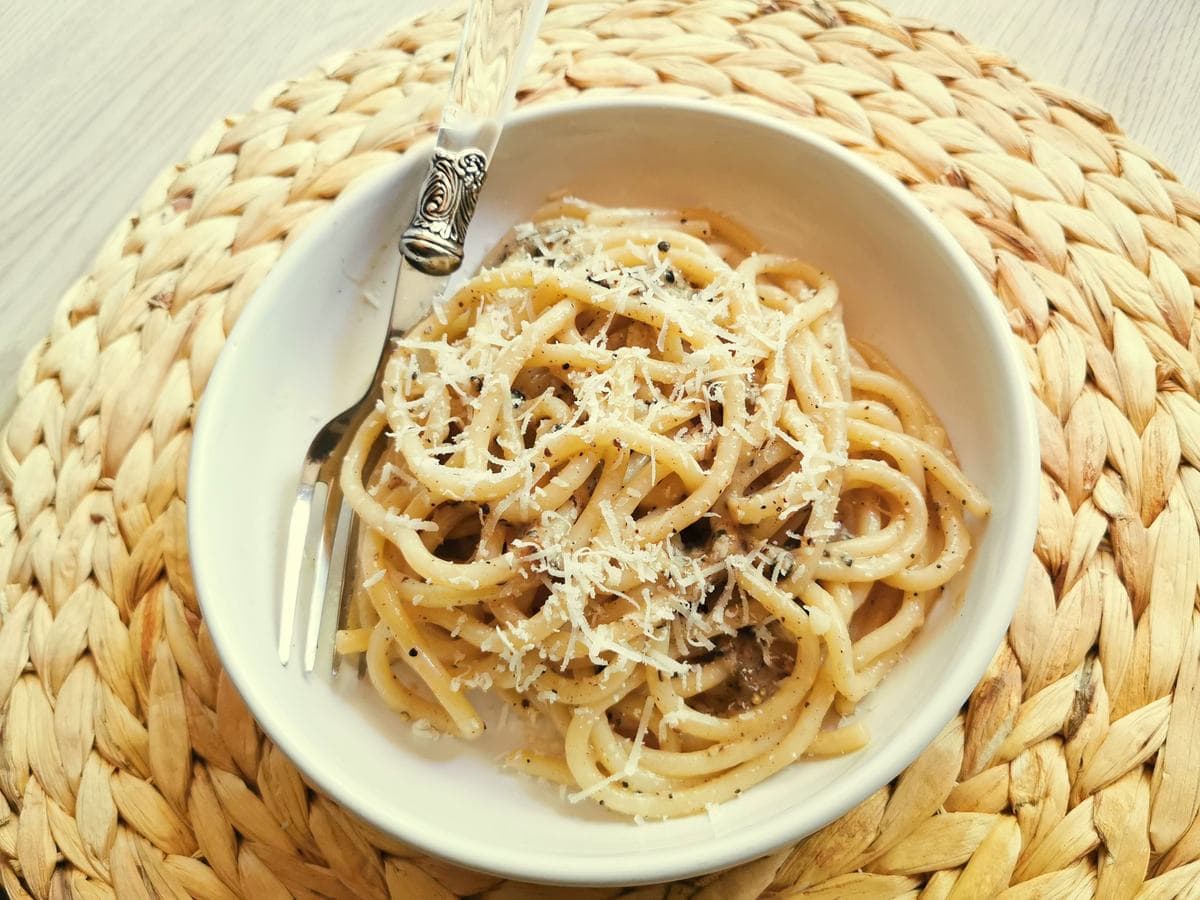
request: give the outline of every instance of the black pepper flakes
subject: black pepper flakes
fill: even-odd
[[[512,388],[510,392],[511,397],[514,408],[518,407],[527,399],[524,393],[518,389]]]
[[[663,240],[658,242],[657,247],[659,251],[664,253],[669,251],[671,244],[667,241]]]
[[[675,274],[672,270],[668,269],[664,274],[664,278],[666,282],[670,284],[674,284],[676,280]]]
[[[415,657],[418,655],[418,651],[415,647],[408,649],[408,657]]]

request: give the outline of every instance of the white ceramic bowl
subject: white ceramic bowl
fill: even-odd
[[[387,305],[397,262],[395,247],[427,158],[415,150],[347,193],[285,253],[238,322],[207,386],[195,428],[188,499],[192,564],[206,621],[228,672],[260,724],[315,784],[374,825],[418,847],[463,865],[521,879],[582,884],[651,882],[714,870],[766,853],[835,819],[899,773],[959,710],[997,648],[1018,600],[1034,536],[1039,458],[1027,383],[999,305],[961,249],[904,189],[840,147],[779,122],[709,104],[640,100],[606,100],[523,110],[508,123],[473,224],[466,265],[472,268],[508,227],[528,217],[549,193],[562,189],[602,203],[710,206],[753,228],[771,249],[814,261],[839,281],[850,334],[875,343],[912,379],[944,421],[965,469],[992,501],[994,511],[975,550],[974,571],[961,604],[940,603],[904,660],[860,712],[873,737],[867,749],[843,758],[798,763],[707,816],[636,825],[585,802],[571,807],[554,788],[502,770],[495,758],[519,741],[519,728],[493,729],[476,745],[451,739],[421,740],[346,669],[337,680],[280,666],[275,651],[284,524],[301,455],[322,420],[358,395],[381,341],[387,312],[362,300],[362,287]]]

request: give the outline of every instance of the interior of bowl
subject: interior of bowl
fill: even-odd
[[[838,148],[775,123],[708,105],[637,100],[581,103],[522,112],[507,126],[472,226],[466,265],[472,268],[511,225],[528,217],[550,193],[563,190],[600,203],[713,207],[755,230],[771,250],[800,256],[830,272],[840,285],[850,335],[876,344],[916,384],[945,423],[964,469],[994,503],[962,602],[939,604],[903,662],[860,709],[873,738],[867,749],[842,758],[798,763],[706,816],[637,825],[585,802],[571,806],[555,788],[501,770],[496,756],[519,742],[520,726],[491,727],[480,742],[420,739],[346,666],[337,679],[280,666],[276,655],[283,535],[301,454],[322,421],[356,396],[372,366],[383,332],[397,261],[395,240],[406,221],[426,157],[414,152],[347,194],[281,260],[238,323],[207,387],[195,432],[189,502],[192,559],[203,610],[224,664],[256,717],[287,754],[324,790],[374,824],[413,844],[463,864],[523,879],[592,884],[656,881],[723,867],[760,854],[818,828],[861,801],[907,765],[958,710],[998,646],[1019,594],[1033,537],[1038,459],[1028,397],[1003,316],[965,256],[902,189]]]

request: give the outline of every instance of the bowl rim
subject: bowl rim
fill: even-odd
[[[221,663],[263,731],[320,790],[369,824],[421,850],[463,866],[519,880],[574,885],[613,885],[666,881],[724,869],[771,852],[806,835],[786,826],[784,815],[707,840],[637,854],[564,857],[530,847],[519,852],[498,849],[445,830],[430,830],[417,812],[402,818],[382,814],[365,795],[350,790],[335,773],[323,772],[306,763],[303,745],[292,739],[285,719],[275,715],[271,698],[256,690],[253,677],[230,650],[230,625],[204,615]],[[896,179],[829,138],[764,113],[691,98],[633,96],[577,100],[524,107],[511,115],[505,122],[533,126],[546,119],[620,109],[633,113],[667,109],[734,120],[750,127],[770,130],[786,140],[804,143],[844,164],[857,177],[871,182],[922,224],[944,251],[945,261],[966,286],[969,302],[997,355],[1005,387],[1002,393],[1005,417],[1016,431],[1018,454],[1010,461],[1018,477],[1009,520],[1010,553],[1015,564],[1033,550],[1038,511],[1040,452],[1032,393],[1002,306],[968,255],[941,222]],[[822,822],[833,822],[906,769],[957,714],[986,671],[1009,626],[1019,599],[1024,578],[1010,586],[1009,596],[981,607],[969,640],[916,716],[890,742],[886,751],[864,759],[844,788],[818,800]],[[225,378],[226,349],[237,345],[238,331],[250,331],[267,309],[251,300],[231,331],[209,377],[194,420],[187,486],[187,532],[193,580],[202,612],[207,612],[210,585],[200,562],[208,556],[200,520],[205,517],[204,480],[212,399],[220,396]],[[433,142],[428,138],[342,192],[332,205],[350,203],[355,195],[427,153]],[[312,228],[288,249],[295,259],[321,238],[321,228]],[[286,262],[275,266],[254,293],[270,286],[271,277],[285,270]]]

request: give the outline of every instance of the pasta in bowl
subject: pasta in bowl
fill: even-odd
[[[866,744],[862,724],[838,724],[896,663],[932,605],[967,562],[970,540],[963,513],[984,517],[990,507],[950,457],[944,432],[922,399],[871,350],[849,346],[833,279],[800,261],[761,252],[748,232],[708,210],[607,209],[566,198],[517,228],[499,263],[471,279],[410,336],[397,341],[384,379],[384,399],[360,429],[343,468],[342,491],[366,527],[358,549],[359,590],[338,651],[365,654],[369,677],[387,704],[424,727],[472,739],[486,728],[469,690],[492,691],[533,722],[544,717],[562,743],[552,754],[521,747],[508,756],[508,766],[571,788],[570,801],[588,798],[636,817],[691,814],[730,799],[802,756],[839,755]],[[372,474],[363,465],[382,446]]]
[[[458,863],[526,880],[597,885],[657,881],[736,864],[818,829],[888,783],[948,725],[983,673],[1013,613],[1034,536],[1038,461],[1030,401],[1002,313],[968,258],[904,190],[837,146],[757,116],[689,102],[605,100],[522,111],[507,125],[473,222],[462,278],[446,306],[396,349],[382,406],[345,477],[364,520],[351,616],[338,640],[344,655],[361,657],[369,678],[342,664],[336,677],[280,667],[274,653],[284,533],[298,454],[327,415],[352,401],[384,331],[399,235],[425,160],[415,152],[346,193],[280,260],[234,328],[206,386],[195,428],[188,491],[189,541],[198,597],[222,665],[258,722],[315,786],[382,831]]]

